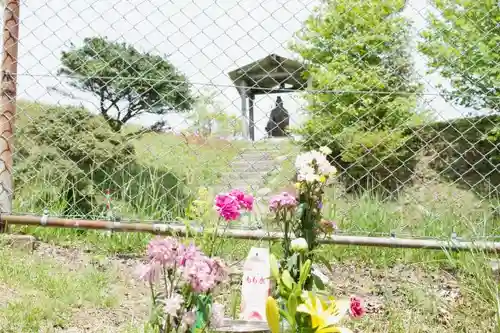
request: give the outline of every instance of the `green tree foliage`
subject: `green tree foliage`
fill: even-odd
[[[226,135],[230,136],[235,137],[239,136],[243,134],[243,126],[241,120],[241,118],[237,115],[233,114],[229,115],[228,114],[224,114],[219,120],[219,127],[218,132],[222,135]]]
[[[101,37],[84,38],[83,46],[78,47],[72,46],[71,50],[62,53],[61,59],[62,65],[59,73],[68,77],[71,85],[79,90],[93,94],[99,99],[99,110],[101,114],[114,131],[120,131],[124,124],[140,115],[145,113],[161,115],[170,112],[180,112],[189,110],[193,101],[190,92],[190,87],[186,77],[182,74],[167,60],[161,56],[148,53],[142,53],[129,44],[113,42]],[[153,128],[160,127],[156,123]]]
[[[213,134],[217,134],[223,136],[236,136],[242,133],[241,121],[240,121],[237,115],[228,115],[216,99],[216,92],[212,91],[203,91],[194,104],[193,111],[189,114],[188,118],[191,122],[191,130],[206,138]]]
[[[478,109],[486,108],[498,113],[500,109],[500,4],[497,0],[432,0],[432,4],[436,9],[436,13],[429,13],[429,26],[422,34],[423,40],[419,45],[419,50],[428,57],[431,72],[439,72],[441,76],[450,80],[451,89],[445,90],[446,96],[452,101],[464,106]]]
[[[392,191],[405,183],[412,161],[412,153],[404,146],[409,137],[405,129],[420,118],[415,111],[420,86],[415,81],[413,67],[408,48],[410,23],[398,13],[404,8],[404,0],[339,0],[324,2],[305,23],[305,27],[297,35],[297,39],[291,47],[309,64],[308,74],[312,79],[314,91],[307,93],[309,119],[299,131],[307,148],[316,148],[322,145],[329,146],[333,152],[331,156],[344,172],[344,178],[350,185],[366,187],[384,185]]]

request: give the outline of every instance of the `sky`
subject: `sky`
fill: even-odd
[[[69,104],[82,104],[92,110],[96,109],[96,101],[93,96],[80,93],[68,87],[64,80],[56,75],[59,65],[61,52],[68,49],[72,43],[80,45],[84,38],[98,35],[132,44],[140,50],[153,52],[164,55],[189,78],[195,90],[210,88],[217,92],[217,100],[228,113],[239,114],[241,101],[227,74],[232,70],[273,53],[287,57],[294,57],[287,49],[287,44],[317,4],[315,0],[107,0],[103,1],[87,0],[22,0],[21,11],[18,81],[19,98],[48,103]],[[462,116],[471,111],[447,103],[441,97],[432,95],[438,92],[435,85],[446,82],[437,75],[426,75],[425,59],[414,52],[416,69],[426,89],[425,106],[434,111],[440,120]],[[268,112],[272,109],[276,95],[257,97],[255,106],[256,140],[265,137],[264,128],[268,119]],[[414,22],[414,34],[425,27],[426,12],[431,8],[426,0],[410,0],[404,14]],[[282,95],[285,106],[290,113],[292,126],[296,126],[304,119],[303,108],[305,104],[298,93]],[[170,115],[164,118],[174,129],[182,129],[188,126],[184,116]],[[151,116],[145,116],[135,121],[145,126],[159,119]],[[72,99],[53,91],[51,86],[71,92],[77,99]]]

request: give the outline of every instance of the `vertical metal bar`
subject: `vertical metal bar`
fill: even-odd
[[[241,112],[242,130],[244,139],[248,139],[249,137],[249,125],[247,119],[247,85],[245,81],[241,81],[238,85],[238,89],[241,99]]]
[[[255,141],[255,132],[254,113],[254,108],[255,94],[251,93],[249,95],[249,131],[250,139],[253,141]]]
[[[14,120],[16,113],[17,77],[18,44],[19,38],[19,24],[20,0],[7,0],[4,12],[3,53],[1,80],[2,85],[1,94],[0,129],[0,213],[9,215],[12,211],[13,187],[13,146]],[[5,224],[0,224],[0,232],[6,231]]]

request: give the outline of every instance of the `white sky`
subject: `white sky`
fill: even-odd
[[[21,34],[19,62],[19,97],[48,103],[77,104],[82,102],[69,99],[47,89],[52,86],[63,87],[63,81],[56,76],[61,52],[69,47],[71,41],[77,45],[86,37],[98,35],[134,44],[138,49],[168,55],[171,61],[188,76],[197,90],[211,85],[219,92],[218,99],[229,113],[239,113],[240,100],[227,75],[229,71],[273,53],[288,57],[292,56],[287,50],[287,43],[295,32],[300,28],[317,1],[305,0],[106,0],[102,1],[88,0],[24,0],[21,9]],[[255,109],[256,139],[263,137],[268,112],[273,107],[275,96],[257,97]],[[428,96],[425,103],[429,108],[439,111],[439,118],[448,118],[464,115],[466,111],[448,104],[437,96]],[[425,27],[425,11],[430,8],[424,0],[411,0],[404,14],[414,20],[416,31]],[[292,127],[300,121],[300,106],[302,102],[298,95],[283,95],[285,106],[290,111]],[[416,57],[417,68],[426,86],[426,92],[436,93],[435,86],[440,77],[425,75],[425,60]],[[171,115],[165,118],[173,128],[186,127],[182,116]],[[86,100],[85,106],[95,110],[93,97],[79,94]],[[147,124],[157,119],[150,116],[141,118],[140,123]]]

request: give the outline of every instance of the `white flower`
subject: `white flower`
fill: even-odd
[[[310,154],[307,152],[305,153],[300,154],[296,157],[295,166],[298,171],[299,171],[305,167],[310,166],[311,160]]]
[[[298,180],[301,181],[305,180],[310,177],[315,175],[315,171],[312,167],[308,166],[304,166],[304,167],[298,170]]]
[[[312,174],[328,176],[335,173],[336,171],[335,167],[332,166],[324,154],[316,150],[312,150],[298,155],[296,159],[295,166],[299,175],[299,180],[311,179],[317,179]],[[318,168],[316,173],[314,167]],[[329,148],[325,147],[321,147],[324,148]]]
[[[291,250],[295,252],[300,252],[308,249],[308,246],[307,241],[303,238],[299,238],[292,240],[290,246]]]
[[[325,163],[321,165],[318,168],[319,173],[326,176],[334,175],[337,173],[337,169],[329,163]]]
[[[223,305],[219,303],[215,303],[212,305],[210,323],[211,327],[216,328],[222,326],[224,322],[224,314],[225,310],[224,309],[224,305]]]
[[[178,312],[181,308],[182,305],[184,301],[182,295],[175,293],[169,298],[165,300],[164,310],[165,314],[169,315],[173,317],[176,317]]]
[[[308,183],[312,183],[316,181],[320,182],[320,176],[319,176],[316,174],[306,174],[304,178],[304,180]]]
[[[326,156],[319,152],[320,151],[313,150],[311,151],[310,152],[310,161],[311,165],[312,163],[315,159],[316,163],[316,164],[320,164],[324,162],[324,161],[328,161],[326,160]]]
[[[330,155],[332,152],[332,150],[326,146],[323,146],[319,148],[319,150],[322,154],[326,155]]]

